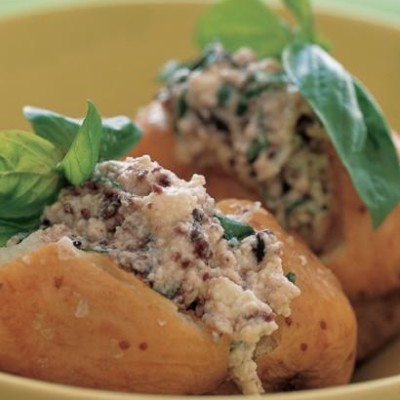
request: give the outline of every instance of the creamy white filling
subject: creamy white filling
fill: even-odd
[[[281,65],[273,58],[257,60],[253,52],[244,48],[228,55],[221,46],[215,45],[210,51],[212,61],[191,71],[183,78],[179,70],[172,76],[163,92],[166,107],[177,131],[177,145],[180,158],[185,162],[196,162],[200,167],[220,166],[250,188],[259,191],[268,209],[274,213],[283,227],[295,231],[303,237],[315,251],[320,251],[328,234],[331,221],[331,184],[329,159],[326,150],[328,140],[325,131],[310,107],[294,85],[284,76]],[[184,113],[180,105],[185,102]]]

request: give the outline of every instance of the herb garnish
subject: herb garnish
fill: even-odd
[[[251,226],[232,219],[218,213],[214,215],[218,220],[224,230],[224,239],[228,240],[236,239],[240,241],[249,236],[255,234],[255,230]]]
[[[8,239],[18,233],[31,231],[38,228],[44,207],[54,201],[62,187],[69,184],[79,185],[92,176],[96,164],[101,158],[106,159],[116,158],[125,153],[137,142],[141,135],[140,130],[126,117],[102,120],[94,104],[89,101],[87,113],[83,121],[72,119],[49,111],[32,108],[24,108],[25,117],[32,122],[36,134],[17,130],[0,131],[0,154],[0,246],[4,246]]]
[[[226,50],[235,51],[244,46],[251,47],[259,57],[276,57],[281,61],[284,73],[291,83],[295,85],[310,105],[323,124],[338,155],[349,174],[355,188],[371,215],[373,225],[376,229],[399,202],[400,198],[400,163],[391,136],[390,130],[380,109],[373,97],[364,86],[318,44],[318,36],[315,31],[310,0],[282,0],[284,4],[293,14],[298,26],[292,27],[273,10],[260,0],[222,0],[209,8],[199,20],[195,39],[202,49],[211,42],[220,41]],[[248,157],[254,159],[261,144],[256,140]],[[247,103],[242,102],[237,110],[238,116],[247,109]]]
[[[296,282],[296,278],[297,278],[295,273],[293,272],[288,272],[285,276],[291,283],[295,284]]]
[[[49,110],[28,106],[23,107],[23,115],[31,124],[35,133],[54,144],[57,148],[66,153],[70,147],[84,120],[61,115]],[[143,134],[132,121],[126,116],[121,115],[110,118],[106,118],[102,119],[99,161],[105,160],[116,159],[121,157],[131,148],[137,144]]]

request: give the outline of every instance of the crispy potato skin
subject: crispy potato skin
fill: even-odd
[[[400,332],[400,291],[394,291],[376,299],[353,302],[353,306],[357,317],[359,329],[363,334],[359,336],[359,348],[361,353],[357,355],[361,359],[365,359],[376,353],[380,348],[382,343],[386,343],[394,337]]]
[[[389,339],[400,332],[400,328],[395,318],[389,327],[383,313],[377,313],[374,304],[379,304],[384,307],[391,307],[392,303],[387,298],[386,294],[400,291],[400,247],[396,244],[400,231],[400,205],[392,212],[378,230],[373,230],[368,212],[354,189],[349,177],[334,151],[330,148],[329,152],[333,167],[333,178],[335,182],[334,226],[332,227],[331,242],[326,250],[320,256],[325,265],[335,273],[348,296],[358,310],[365,299],[365,306],[362,312],[356,312],[361,327],[368,325],[368,314],[365,307],[370,307],[375,319],[376,329],[382,329],[374,344],[369,331],[359,329],[359,344],[357,352],[359,359],[365,358]],[[144,139],[139,147],[134,150],[133,155],[146,153],[155,158],[160,154],[163,164],[186,178],[195,172],[203,173],[207,178],[207,191],[217,200],[228,198],[259,200],[257,194],[244,187],[231,176],[216,168],[209,170],[200,170],[192,165],[184,165],[177,160],[174,154],[174,135],[163,107],[157,102],[153,102],[138,114],[137,120],[144,132]],[[400,155],[400,140],[398,136],[393,136],[398,153]],[[161,143],[161,147],[156,149],[154,143]]]
[[[147,287],[133,275],[121,270],[104,255],[65,250],[59,243],[45,245],[32,253],[0,267],[0,370],[33,378],[79,386],[147,393],[166,393],[177,394],[210,393],[220,386],[219,393],[230,393],[236,390],[232,385],[224,385],[228,372],[229,339],[225,338],[216,342],[204,328],[178,312],[173,303]],[[222,211],[231,214],[246,214],[249,223],[257,229],[273,229],[283,243],[283,266],[286,272],[295,272],[302,294],[292,302],[292,317],[278,320],[280,327],[273,339],[276,344],[273,352],[257,357],[259,373],[267,391],[272,391],[322,387],[347,383],[353,371],[355,350],[356,326],[353,312],[336,279],[307,249],[281,230],[272,216],[250,201],[228,200],[217,204]]]
[[[150,289],[135,277],[121,270],[104,256],[79,252],[77,256],[68,256],[59,244],[49,244],[14,262],[0,267],[0,370],[28,377],[85,387],[139,392],[185,394],[203,393],[211,390],[226,378],[229,346],[227,339],[215,342],[210,334],[187,318],[178,313],[172,302]]]
[[[350,180],[349,176],[336,155],[331,154],[334,172],[336,208],[337,212],[336,218],[339,222],[339,242],[336,247],[322,255],[323,262],[334,272],[341,282],[346,293],[355,301],[367,298],[375,298],[386,294],[394,290],[400,290],[400,247],[397,242],[400,232],[400,206],[397,206],[377,230],[373,229],[368,211],[357,194]]]
[[[288,319],[280,318],[280,327],[274,336],[277,346],[272,352],[257,359],[258,369],[267,391],[276,391],[322,387],[348,383],[354,367],[356,339],[356,323],[353,311],[336,278],[306,247],[282,230],[272,215],[248,201],[227,200],[218,203],[218,207],[226,214],[248,214],[248,222],[258,230],[267,228],[273,230],[283,243],[282,259],[284,271],[296,273],[296,284],[301,290],[301,295],[292,301],[292,314]]]

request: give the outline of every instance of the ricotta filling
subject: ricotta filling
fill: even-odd
[[[306,101],[284,73],[280,64],[274,59],[257,60],[255,54],[246,47],[232,54],[226,52],[218,43],[209,48],[201,59],[192,64],[168,64],[165,86],[158,96],[168,112],[175,127],[179,157],[186,162],[194,162],[203,167],[220,166],[250,188],[258,191],[268,209],[273,212],[284,228],[298,232],[316,252],[320,250],[328,234],[331,220],[332,182],[330,175],[330,163],[326,150],[328,142],[326,133],[318,119]]]
[[[43,236],[51,241],[67,235],[79,249],[108,253],[124,269],[136,275],[152,288],[173,301],[180,311],[200,319],[216,336],[228,335],[232,342],[229,362],[231,378],[245,394],[264,392],[258,375],[254,355],[258,342],[279,328],[275,320],[277,315],[290,316],[290,301],[300,293],[299,289],[287,279],[282,269],[282,245],[273,232],[267,230],[251,234],[241,240],[233,239],[227,240],[216,211],[214,200],[205,192],[203,176],[194,175],[190,181],[181,180],[171,172],[162,168],[147,156],[134,159],[130,158],[125,161],[107,161],[98,165],[93,178],[81,186],[63,189],[57,202],[47,207],[43,215]]]

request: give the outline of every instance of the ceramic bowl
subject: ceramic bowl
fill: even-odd
[[[85,113],[86,99],[92,99],[104,115],[128,114],[134,117],[138,108],[148,103],[158,88],[156,77],[161,65],[170,58],[186,59],[196,55],[197,51],[191,42],[194,23],[206,4],[200,1],[154,1],[144,0],[117,4],[110,1],[96,5],[65,7],[3,18],[0,23],[0,129],[28,127],[21,114],[22,106],[28,104],[51,109],[69,115],[81,116]],[[319,8],[317,12],[317,22],[320,29],[331,42],[336,56],[346,67],[367,84],[376,96],[394,128],[400,131],[399,107],[400,71],[400,13],[398,24],[376,18],[371,14],[360,15],[340,9]],[[292,400],[377,400],[400,400],[400,341],[392,345],[357,371],[352,384],[346,386],[319,390],[268,395],[267,399]],[[6,400],[106,400],[172,399],[177,397],[113,393],[55,385],[0,373],[0,398]],[[217,400],[223,397],[212,397]]]

